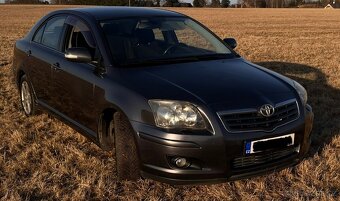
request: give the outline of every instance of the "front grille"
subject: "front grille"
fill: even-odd
[[[224,112],[221,114],[219,114],[222,121],[227,130],[231,132],[236,132],[259,131],[271,131],[278,127],[293,121],[299,117],[299,111],[297,103],[295,99],[286,102],[277,104],[275,108],[275,113],[270,117],[265,117],[260,114],[257,109],[250,110],[237,112],[232,112],[228,114],[228,112]]]
[[[292,146],[288,148],[283,150],[277,151],[273,151],[260,153],[248,156],[247,156],[236,158],[232,161],[232,168],[234,169],[247,168],[255,166],[273,162],[298,154],[300,147],[301,146]]]

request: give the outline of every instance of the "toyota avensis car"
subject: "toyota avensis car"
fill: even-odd
[[[14,53],[13,70],[20,93],[21,102],[24,113],[28,116],[33,115],[39,109],[44,109],[62,120],[89,138],[104,150],[113,150],[117,164],[116,168],[119,179],[135,180],[141,177],[153,179],[174,184],[213,183],[245,178],[266,173],[296,164],[303,159],[310,145],[313,116],[312,108],[307,104],[307,94],[305,89],[297,82],[260,66],[251,63],[242,58],[232,49],[236,47],[236,41],[231,38],[222,40],[197,21],[180,13],[158,9],[115,7],[97,7],[55,11],[42,18],[22,40],[16,41]]]

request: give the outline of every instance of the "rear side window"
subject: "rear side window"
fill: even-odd
[[[36,32],[34,37],[33,40],[34,42],[41,43],[41,41],[43,34],[46,24],[42,26],[41,26],[37,32]]]
[[[60,17],[51,18],[53,19],[49,20],[45,26],[45,27],[42,38],[41,43],[44,45],[54,49],[59,50],[60,44],[60,37],[63,31],[63,28],[66,17],[64,16],[58,16]]]

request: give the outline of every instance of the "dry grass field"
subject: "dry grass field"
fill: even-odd
[[[115,165],[110,153],[103,151],[76,132],[56,119],[44,114],[27,119],[20,110],[17,91],[11,81],[11,65],[13,45],[17,39],[21,38],[40,17],[52,10],[62,8],[53,6],[0,6],[0,200],[328,200],[340,200],[340,10],[306,9],[175,9],[193,17],[205,24],[221,37],[235,37],[239,43],[237,50],[245,58],[281,73],[297,80],[305,86],[309,92],[309,100],[315,112],[315,121],[312,146],[308,157],[297,166],[267,175],[246,180],[214,185],[188,186],[172,186],[149,180],[141,180],[137,182],[116,182]]]

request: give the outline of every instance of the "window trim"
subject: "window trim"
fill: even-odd
[[[43,22],[41,23],[35,31],[32,38],[31,38],[30,42],[35,44],[49,49],[59,53],[62,53],[60,44],[61,40],[61,39],[64,35],[65,29],[65,23],[64,23],[61,34],[60,35],[58,39],[58,43],[59,45],[58,49],[53,48],[46,45],[42,43],[42,37],[40,41],[40,42],[33,41],[35,36],[42,27],[44,26],[44,30],[42,36],[43,37],[47,23],[54,18],[59,17],[65,17],[65,20],[70,15],[62,13],[64,14],[59,14],[53,15],[49,17]]]
[[[45,28],[47,23],[44,23],[38,27],[35,32],[32,38],[32,42],[41,44],[41,42],[43,35],[45,31]],[[43,31],[41,36],[39,42],[38,42],[34,40],[40,30],[42,30]]]
[[[97,48],[100,54],[99,46],[97,45],[99,44],[91,27],[87,22],[80,17],[72,14],[69,14],[66,19],[69,17],[73,17],[78,20],[86,26],[89,30],[91,34],[92,38],[94,41],[96,46],[95,48],[97,51]],[[74,25],[69,24],[65,23],[65,30],[63,35],[64,39],[62,43],[62,50],[63,54],[66,50],[65,47],[66,49],[67,41],[68,43],[71,35],[67,33],[67,27],[70,26],[74,27]],[[68,42],[67,40],[68,38]],[[65,21],[66,23],[66,20]]]

